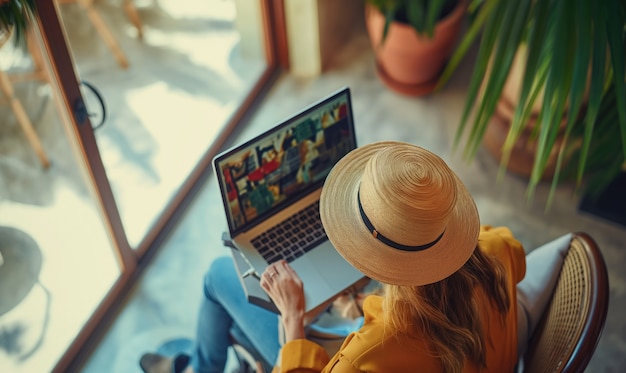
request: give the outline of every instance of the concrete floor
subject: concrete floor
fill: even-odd
[[[559,188],[552,208],[544,213],[548,189],[546,185],[540,185],[532,202],[525,201],[526,180],[507,174],[500,183],[496,182],[497,162],[481,148],[473,162],[468,162],[452,151],[452,143],[463,102],[469,66],[463,67],[441,93],[427,97],[415,98],[404,97],[391,92],[382,85],[375,75],[374,59],[366,38],[361,33],[336,58],[327,72],[316,78],[301,80],[285,74],[274,86],[261,109],[239,137],[238,142],[271,127],[280,120],[342,86],[349,86],[352,90],[358,143],[362,145],[373,141],[394,139],[414,143],[440,154],[459,175],[474,196],[484,224],[509,226],[528,251],[569,231],[585,231],[593,236],[602,250],[609,270],[611,300],[605,329],[587,372],[622,372],[626,370],[626,322],[622,314],[626,301],[626,277],[624,273],[626,232],[624,227],[581,212],[571,186],[565,184]],[[84,372],[138,371],[137,362],[142,353],[153,350],[165,340],[176,337],[193,337],[202,275],[213,258],[229,253],[220,244],[220,235],[226,226],[215,179],[207,181],[178,225],[135,287],[125,307],[84,368]]]

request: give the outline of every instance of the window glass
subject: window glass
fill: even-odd
[[[46,372],[51,371],[120,276],[122,271],[104,223],[100,209],[74,134],[68,123],[67,114],[61,111],[59,90],[45,74],[50,62],[42,56],[37,37],[32,37],[26,49],[16,48],[12,39],[0,46],[0,186],[0,372]]]
[[[102,96],[106,110],[105,122],[96,130],[96,139],[130,245],[136,248],[158,217],[247,95],[267,67],[264,51],[259,0],[176,0],[140,1],[122,0],[96,2],[93,9],[85,9],[76,4],[61,5],[60,10],[79,78],[94,87]]]

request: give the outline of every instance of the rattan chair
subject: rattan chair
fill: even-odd
[[[595,241],[587,233],[574,233],[555,290],[542,318],[529,343],[528,351],[524,359],[524,372],[534,373],[541,372],[583,372],[591,359],[598,342],[605,323],[608,308],[609,290],[607,271],[603,257]]]

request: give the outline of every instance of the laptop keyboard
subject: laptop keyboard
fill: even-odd
[[[319,200],[303,210],[293,215],[269,230],[254,238],[251,242],[268,263],[272,263],[282,259],[291,262],[316,246],[317,243],[326,237],[320,218],[319,211]]]

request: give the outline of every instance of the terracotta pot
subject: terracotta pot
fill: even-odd
[[[507,170],[517,175],[527,178],[531,177],[536,151],[536,141],[531,139],[532,130],[536,122],[536,118],[531,118],[515,144],[511,153],[508,164],[506,166]],[[502,150],[507,136],[510,129],[511,120],[505,112],[504,116],[500,111],[496,110],[485,132],[483,139],[483,144],[488,151],[500,162],[502,158]],[[563,130],[558,135],[554,146],[551,151],[546,168],[542,177],[543,180],[551,179],[555,171],[559,148],[563,142]]]
[[[420,35],[409,25],[397,22],[393,22],[390,26],[385,41],[381,44],[385,18],[375,7],[368,5],[366,9],[366,24],[371,43],[376,55],[377,72],[381,80],[391,89],[400,93],[411,95],[422,95],[430,93],[435,87],[440,74],[451,54],[461,29],[464,14],[467,7],[467,1],[461,0],[455,9],[445,18],[436,25],[433,39]]]
[[[514,117],[516,108],[520,95],[527,51],[525,45],[521,45],[515,57],[493,115],[483,138],[483,143],[487,150],[498,160],[502,160],[502,149]],[[531,177],[537,145],[535,141],[530,138],[540,112],[544,95],[542,90],[533,105],[530,116],[521,135],[513,148],[506,169],[511,172],[527,178]],[[559,150],[563,142],[563,136],[567,123],[567,117],[565,113],[561,120],[559,133],[550,154],[546,168],[542,177],[543,180],[551,179],[554,175]],[[588,95],[588,90],[583,99],[586,103]],[[583,109],[580,115],[584,115]]]
[[[519,46],[513,61],[496,108],[500,115],[508,120],[512,120],[514,116],[516,108],[516,104],[520,99],[523,75],[526,66],[527,50],[527,45],[524,43]],[[538,95],[533,105],[531,113],[531,118],[536,118],[540,113],[544,97],[544,90],[541,90]],[[583,104],[588,101],[589,92],[591,77],[591,70],[589,70],[587,87],[583,97]],[[566,126],[567,118],[566,113],[562,119],[562,127]],[[569,99],[565,105],[565,113],[569,105]]]
[[[497,109],[500,115],[509,120],[513,119],[516,107],[515,103],[519,102],[521,92],[522,80],[526,64],[527,48],[525,44],[519,46],[513,61],[507,78],[503,87]],[[542,102],[544,98],[543,89],[539,94],[533,105],[532,112],[533,117],[537,116],[541,109]]]

